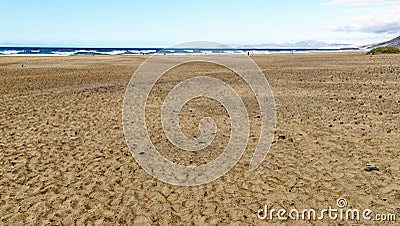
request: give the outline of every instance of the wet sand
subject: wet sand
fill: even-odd
[[[248,148],[239,163],[224,176],[208,184],[194,187],[177,187],[155,179],[140,168],[131,155],[124,139],[121,115],[125,89],[136,68],[145,60],[147,56],[16,57],[0,57],[0,225],[50,224],[77,225],[88,224],[97,225],[140,224],[195,224],[245,225],[282,224],[292,225],[305,224],[337,224],[358,223],[349,221],[298,221],[260,220],[255,213],[266,204],[273,209],[336,208],[336,199],[342,197],[348,201],[348,207],[362,209],[368,208],[377,213],[396,213],[400,222],[400,175],[400,55],[367,56],[363,53],[309,53],[305,54],[283,54],[257,55],[252,57],[266,76],[275,97],[277,113],[277,129],[274,142],[263,164],[253,172],[248,171],[248,165],[259,135],[257,120],[259,113],[251,95],[236,76],[219,67],[195,64],[180,68],[158,83],[149,101],[147,124],[151,138],[164,156],[181,164],[202,164],[216,157],[226,145],[230,130],[227,113],[218,103],[208,100],[196,100],[184,107],[181,116],[183,131],[189,137],[198,135],[196,122],[204,116],[214,116],[220,132],[210,147],[196,155],[179,150],[166,141],[157,112],[168,90],[185,70],[203,70],[216,77],[221,76],[243,93],[252,126]],[[375,167],[380,170],[366,171],[366,167]],[[377,224],[377,222],[360,221],[361,224]]]

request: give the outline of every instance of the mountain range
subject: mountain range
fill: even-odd
[[[334,49],[341,48],[351,48],[370,49],[382,46],[394,46],[400,48],[400,36],[390,40],[379,43],[375,43],[364,45],[359,45],[340,43],[328,43],[321,41],[310,40],[306,41],[301,41],[293,43],[286,42],[284,43],[274,43],[258,44],[242,45],[236,46],[236,48],[253,49],[251,48],[258,49],[294,49],[298,48],[311,49],[319,49],[330,48]]]
[[[317,48],[341,48],[351,46],[351,44],[335,43],[328,43],[321,41],[312,40],[309,40],[305,41],[301,41],[293,43],[286,42],[284,43],[270,43],[262,44],[242,45],[236,46],[236,48],[246,48],[253,49],[251,48],[258,49],[269,49],[290,48],[290,49],[297,48],[308,48],[312,49]]]
[[[383,42],[379,43],[370,44],[361,46],[358,48],[370,49],[377,48],[375,47],[390,46],[394,46],[400,48],[400,36],[397,37],[388,41]]]

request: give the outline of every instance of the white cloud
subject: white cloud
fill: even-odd
[[[383,22],[375,21],[377,22],[373,22],[366,24],[356,24],[344,25],[333,30],[336,30],[334,31],[353,32],[363,32],[367,33],[386,34],[399,34],[400,32],[400,21],[396,22]]]
[[[387,4],[395,4],[400,3],[400,0],[332,0],[328,2],[324,2],[323,5],[333,5],[350,6],[364,6],[368,5]]]
[[[399,34],[400,32],[400,0],[369,0],[361,2],[380,3],[376,5],[370,6],[361,6],[357,8],[346,11],[346,13],[348,16],[333,22],[329,25],[325,27],[332,31],[351,32],[373,33],[376,34]],[[362,1],[352,0],[335,0],[335,2],[340,2],[349,4]],[[388,5],[383,3],[395,3],[393,2],[399,3],[399,5],[394,5],[392,4]]]

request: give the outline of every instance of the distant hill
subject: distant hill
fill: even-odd
[[[383,42],[379,43],[372,44],[361,46],[360,47],[360,48],[371,49],[379,47],[388,46],[392,46],[400,48],[400,36],[398,37],[397,37],[388,41]]]
[[[333,48],[348,47],[352,45],[350,44],[336,43],[328,43],[320,41],[310,40],[306,41],[301,41],[294,43],[287,43],[289,42],[277,44],[279,43],[254,44],[250,45],[245,45],[235,46],[238,48],[253,48],[257,49],[270,48],[272,49],[277,48]]]

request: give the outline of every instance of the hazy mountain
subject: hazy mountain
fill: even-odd
[[[338,48],[351,46],[351,44],[335,43],[328,43],[320,41],[310,40],[306,41],[301,41],[294,43],[287,43],[289,42],[283,43],[272,43],[262,44],[242,45],[236,47],[241,48],[261,48],[259,49],[266,48],[308,48],[312,49],[319,48]]]
[[[383,42],[379,43],[370,44],[366,45],[360,46],[360,48],[370,49],[383,46],[394,46],[400,48],[400,36],[398,37],[397,37],[388,41]]]

